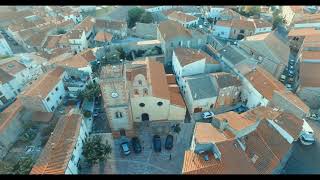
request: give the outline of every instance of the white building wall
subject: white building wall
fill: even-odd
[[[218,19],[220,17],[220,13],[223,9],[224,11],[224,8],[216,7],[212,8],[211,7],[209,14],[208,12],[208,17],[213,18],[213,19],[216,18]]]
[[[320,27],[320,23],[301,23],[297,24],[294,24],[294,28],[319,28]]]
[[[64,88],[63,82],[61,79],[57,84],[50,92],[47,97],[42,100],[48,112],[53,112],[61,102],[62,101],[64,96],[65,96],[66,92]],[[48,101],[45,100],[49,97],[51,99]],[[51,109],[54,105],[54,109],[52,111]],[[58,87],[58,91],[56,91],[56,87]],[[61,100],[60,98],[61,96]]]
[[[257,34],[271,32],[272,31],[272,27],[264,27],[262,28],[256,28],[254,34]]]
[[[0,55],[12,55],[13,53],[10,47],[7,42],[4,38],[1,38],[0,41]]]
[[[252,85],[246,78],[243,78],[242,81],[243,87],[242,85],[241,93],[242,95],[241,99],[247,99],[247,103],[246,106],[251,109],[252,108],[256,107],[260,105],[263,106],[265,106],[270,102],[262,96]]]
[[[213,35],[216,36],[224,38],[229,38],[230,36],[231,31],[231,27],[218,26],[216,25],[214,26]]]

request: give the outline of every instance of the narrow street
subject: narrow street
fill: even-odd
[[[309,125],[311,126],[314,131],[315,136],[316,140],[315,144],[314,144],[310,146],[305,146],[298,142],[294,145],[294,149],[292,155],[288,161],[287,165],[284,169],[283,174],[319,174],[320,172],[320,142],[319,144],[320,136],[320,122],[314,121],[308,121]]]

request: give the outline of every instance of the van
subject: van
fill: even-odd
[[[313,129],[310,126],[306,121],[307,120],[303,119],[304,123],[303,124],[303,128],[299,138],[301,143],[304,145],[311,145],[315,142],[314,133]]]

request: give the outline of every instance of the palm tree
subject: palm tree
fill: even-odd
[[[100,92],[100,88],[98,84],[96,83],[89,83],[84,90],[80,92],[79,97],[81,99],[86,99],[91,100],[98,96],[99,96]]]

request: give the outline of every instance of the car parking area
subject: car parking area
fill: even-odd
[[[142,124],[137,127],[138,131],[138,137],[140,141],[142,149],[141,153],[136,154],[133,150],[131,143],[129,143],[131,153],[129,155],[125,156],[121,149],[121,143],[126,140],[122,139],[116,139],[109,143],[112,145],[112,153],[110,159],[106,160],[105,166],[104,173],[109,174],[180,174],[182,170],[184,155],[185,150],[189,149],[191,141],[194,123],[180,123],[181,130],[178,134],[170,131],[174,138],[173,143],[173,147],[170,151],[165,149],[165,142],[168,132],[160,133],[153,133],[155,132],[152,127],[145,124]],[[152,139],[155,134],[159,135],[161,139],[161,152],[155,152],[153,148],[153,143]],[[99,172],[99,168],[97,165],[96,168],[93,168],[92,173]],[[168,123],[167,125],[169,128],[172,124]]]

